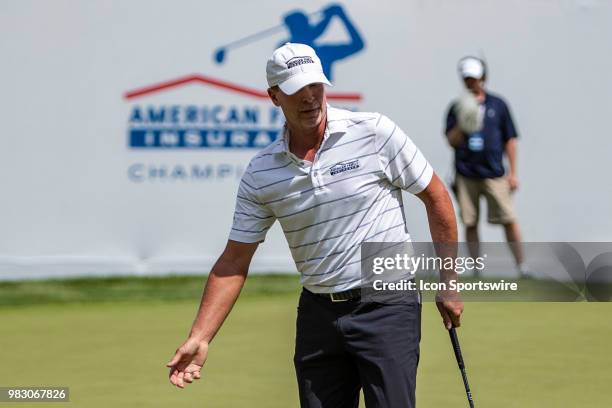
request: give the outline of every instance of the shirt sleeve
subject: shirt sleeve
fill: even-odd
[[[454,107],[455,103],[451,103],[448,108],[446,118],[445,135],[452,129],[457,125],[457,119],[454,111]]]
[[[376,126],[376,148],[380,165],[389,182],[394,185],[413,194],[418,194],[427,187],[433,176],[433,169],[422,153],[413,142],[395,123],[385,116],[381,115]]]
[[[517,138],[518,136],[512,117],[510,110],[506,102],[504,100],[503,105],[503,112],[502,123],[501,128],[502,126],[503,137],[506,142],[512,138]]]
[[[240,242],[249,243],[261,242],[265,240],[266,233],[275,221],[275,217],[268,207],[261,203],[257,197],[257,188],[255,184],[249,167],[243,176],[240,183],[236,199],[236,204],[233,219],[233,224],[228,239]]]

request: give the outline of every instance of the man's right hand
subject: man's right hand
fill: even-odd
[[[209,343],[214,337],[226,318],[239,295],[247,275],[250,262],[259,243],[244,243],[228,240],[225,250],[215,264],[208,277],[198,312],[191,329],[189,337],[176,351],[175,356],[165,365],[170,368],[169,378],[171,383],[180,388],[200,378],[202,368],[207,358]]]
[[[190,384],[195,380],[200,379],[201,375],[200,372],[207,358],[209,343],[204,341],[191,337],[177,349],[174,356],[166,366],[170,368],[169,377],[171,383],[180,388],[185,388],[185,383]]]

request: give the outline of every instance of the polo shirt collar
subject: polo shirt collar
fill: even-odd
[[[286,137],[285,126],[282,130],[282,136],[275,141],[271,147],[270,153],[282,153],[288,151],[286,143]]]
[[[334,134],[342,133],[346,133],[347,129],[347,121],[342,119],[346,119],[346,112],[342,110],[334,108],[327,104],[327,130],[329,135]]]

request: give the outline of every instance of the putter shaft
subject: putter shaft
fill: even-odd
[[[457,362],[462,375],[462,377],[466,393],[470,408],[474,408],[474,404],[465,369],[465,366],[456,330],[453,326],[449,331],[449,334]]]

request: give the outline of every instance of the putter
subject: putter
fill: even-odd
[[[459,368],[461,372],[464,385],[466,393],[470,408],[474,408],[474,404],[471,391],[468,382],[467,376],[460,346],[458,338],[455,327],[452,327],[449,331],[449,333],[455,355]]]

